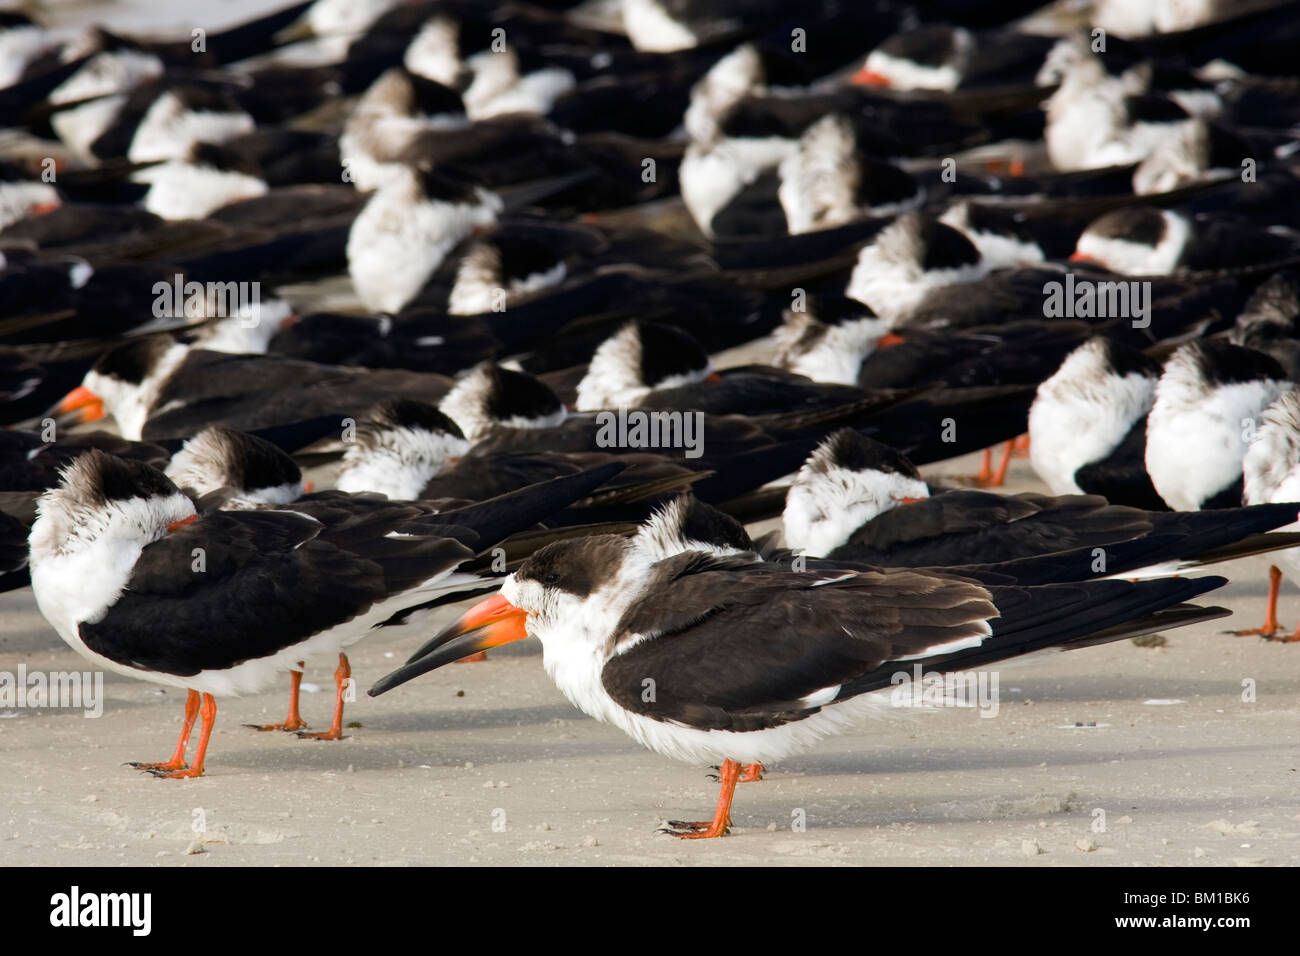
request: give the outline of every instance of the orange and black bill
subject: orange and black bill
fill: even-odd
[[[106,412],[101,398],[84,386],[80,386],[70,392],[47,413],[47,417],[55,417],[56,425],[70,425],[97,421],[106,417]]]
[[[424,645],[406,664],[379,680],[368,691],[369,696],[378,696],[422,674],[475,653],[525,638],[527,634],[525,627],[526,612],[512,605],[501,594],[496,594],[473,606],[467,612]]]

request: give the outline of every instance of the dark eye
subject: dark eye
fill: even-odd
[[[561,577],[558,571],[553,571],[545,574],[542,579],[542,582],[545,586],[550,587],[557,585],[560,581]]]

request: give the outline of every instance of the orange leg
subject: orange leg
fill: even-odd
[[[299,709],[300,697],[300,689],[303,673],[301,669],[291,671],[291,692],[288,715],[284,722],[261,725],[248,724],[244,726],[260,731],[296,731],[306,727],[306,722],[301,718]],[[304,667],[304,662],[299,662],[299,668]]]
[[[151,771],[157,776],[174,779],[201,777],[203,773],[206,751],[215,721],[217,709],[215,699],[211,694],[202,694],[201,719],[201,729],[194,762],[189,768],[165,770],[159,767]]]
[[[764,772],[764,766],[760,763],[750,763],[742,766],[742,770],[738,779],[737,783],[756,782],[762,780]],[[709,774],[708,777],[711,781],[720,782],[721,778],[720,774]],[[712,769],[721,771],[721,768],[714,766]]]
[[[671,821],[662,831],[683,839],[705,839],[723,836],[728,832],[730,825],[730,808],[741,769],[739,762],[727,759],[720,768],[720,793],[714,819],[710,822],[693,822]]]
[[[310,733],[299,732],[298,736],[304,739],[325,740],[343,740],[342,725],[344,706],[344,699],[347,683],[351,676],[350,664],[346,654],[340,653],[338,666],[335,673],[336,687],[336,703],[333,721],[330,730],[323,732]]]
[[[1271,565],[1269,573],[1269,592],[1265,622],[1260,628],[1245,629],[1227,632],[1238,636],[1245,636],[1258,635],[1271,638],[1280,628],[1276,613],[1282,575],[1280,569]],[[1295,634],[1285,640],[1300,640]]]
[[[982,487],[1002,487],[1004,483],[1009,464],[1015,448],[1015,439],[1005,442],[1002,458],[997,470],[990,476],[980,482]],[[991,453],[986,461],[991,463]]]
[[[985,448],[981,454],[981,465],[979,471],[973,476],[967,476],[960,479],[971,483],[979,487],[999,487],[1003,485],[1008,468],[1015,447],[1016,439],[1005,442],[1003,454],[998,467],[995,472],[992,465],[992,448]]]
[[[190,735],[200,709],[200,694],[192,689],[187,691],[185,714],[177,746],[170,760],[160,763],[133,762],[128,765],[146,771],[164,770],[178,770],[186,767],[185,755]]]
[[[1014,440],[1014,453],[1016,457],[1025,458],[1029,456],[1031,446],[1030,435],[1027,433],[1020,436]]]

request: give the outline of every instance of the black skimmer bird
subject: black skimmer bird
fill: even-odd
[[[446,177],[405,167],[386,177],[354,222],[348,241],[348,269],[359,297],[368,308],[394,314],[414,298],[451,250],[474,231],[492,225],[505,207],[500,198],[488,190]]]
[[[567,378],[580,370],[581,376],[572,388],[574,409],[584,411],[636,406],[657,390],[694,385],[712,377],[716,378],[709,355],[689,333],[676,327],[654,322],[629,322],[597,346],[586,366],[567,372],[542,376],[548,382],[563,376]]]
[[[459,450],[454,445],[434,447],[440,440],[465,445],[455,424],[429,405],[401,399],[381,406],[372,418],[358,424],[356,438],[348,444],[336,491],[315,492],[292,458],[266,439],[213,425],[185,442],[166,465],[165,474],[195,501],[200,510],[292,509],[300,502],[310,514],[313,506],[343,504],[352,508],[365,508],[365,503],[345,496],[352,492],[378,492],[395,501],[420,499],[420,505],[439,512],[452,511],[558,477],[581,475],[612,461],[611,456],[586,456],[579,460],[536,462],[478,462],[487,475],[477,469],[432,485],[424,480],[446,465],[446,452]],[[624,487],[624,497],[659,494],[686,482],[667,481],[659,474],[646,481],[642,464],[640,481],[613,476],[614,485],[598,493],[602,503],[608,502],[615,487]],[[284,722],[250,726],[260,731],[298,731],[306,726],[300,715],[299,694],[303,663],[291,673],[291,696],[288,716]],[[522,539],[503,541],[514,563],[556,536],[526,532]],[[439,594],[436,604],[448,603],[460,595],[475,596],[485,591],[483,582],[471,576],[457,592]],[[339,739],[338,721],[327,735],[304,735],[314,739]],[[418,605],[402,612],[407,618],[424,608]],[[669,478],[692,474],[678,467]],[[345,653],[340,655],[341,668],[350,669]],[[487,577],[488,589],[499,583],[498,577]],[[388,475],[384,480],[374,478],[381,469]]]
[[[580,172],[585,175],[582,189],[566,189],[562,178],[553,195],[523,194],[531,202],[559,203],[587,211],[633,204],[643,197],[656,197],[675,182],[676,147],[662,143],[660,133],[646,138],[610,130],[607,124],[588,122],[592,131],[570,131],[536,114],[567,90],[567,84],[549,82],[568,70],[558,67],[544,68],[512,85],[514,46],[499,53],[486,53],[482,63],[486,89],[453,87],[409,67],[395,66],[381,74],[358,101],[338,140],[347,179],[360,190],[372,192],[403,165],[472,175],[474,184],[498,191],[532,180],[546,180]],[[655,175],[642,179],[643,159],[655,156]],[[486,74],[504,68],[503,76],[490,77]],[[515,207],[524,205],[524,199],[515,198]],[[497,22],[490,29],[505,29]]]
[[[1143,161],[1162,142],[1191,124],[1194,116],[1173,96],[1149,90],[1150,74],[1128,57],[1112,57],[1093,52],[1091,37],[1073,37],[1050,54],[1038,79],[1046,80],[1049,73],[1056,72],[1060,83],[1045,104],[1046,123],[1044,142],[1053,167],[1063,171],[1125,166]],[[1182,102],[1193,108],[1200,105],[1185,97]]]
[[[437,131],[450,132],[466,128],[469,124],[463,102],[456,92],[432,78],[427,78],[395,66],[381,75],[360,98],[345,124],[339,140],[339,156],[351,183],[359,190],[368,192],[381,186],[387,177],[401,169],[403,157],[410,155],[412,137]]]
[[[677,760],[720,765],[721,791],[714,819],[701,823],[670,823],[666,831],[687,840],[722,836],[729,830],[731,802],[742,764],[767,764],[804,750],[884,707],[873,691],[889,687],[890,674],[916,663],[937,671],[971,668],[1048,647],[1084,646],[1223,615],[1224,611],[1182,603],[1226,582],[1223,578],[1142,582],[1103,581],[1041,587],[987,586],[939,572],[914,570],[795,572],[762,562],[755,554],[724,558],[692,550],[656,562],[625,537],[601,536],[547,545],[507,578],[500,594],[477,605],[425,646],[423,655],[383,679],[369,690],[374,696],[464,655],[531,635],[542,641],[546,671],[575,706],[599,720],[614,724],[646,747]]]
[[[1013,268],[1040,264],[1046,258],[1042,244],[1030,228],[1023,213],[1001,208],[995,203],[983,203],[965,200],[960,200],[952,203],[940,217],[940,221],[958,230],[974,243],[983,258],[995,268]]]
[[[785,214],[788,233],[795,234],[841,225],[859,218],[892,216],[920,206],[926,198],[926,190],[910,176],[894,165],[863,155],[859,150],[857,132],[849,119],[841,115],[828,115],[815,122],[804,131],[795,150],[780,163],[778,196]]]
[[[1182,3],[1175,0],[1140,0],[1130,3],[1119,0],[1100,0],[1093,6],[1092,17],[1095,24],[1126,39],[1133,39],[1188,31],[1228,21],[1261,11],[1284,6],[1286,0],[1247,0],[1241,3],[1226,3],[1215,0],[1202,0],[1196,3]]]
[[[55,426],[34,430],[12,428],[0,430],[0,509],[17,518],[29,528],[35,517],[35,505],[39,494],[58,485],[61,470],[82,454],[95,449],[117,456],[144,462],[156,468],[163,469],[170,458],[170,450],[157,444],[134,442],[103,431],[61,433]]]
[[[1232,343],[1269,354],[1282,366],[1291,381],[1300,381],[1300,273],[1289,268],[1276,273],[1258,287],[1239,315],[1230,336]]]
[[[853,300],[834,296],[809,297],[805,311],[787,311],[782,325],[774,332],[775,366],[819,381],[874,389],[1023,384],[1036,386],[1054,371],[1064,356],[1090,334],[1086,323],[1067,320],[1013,320],[1001,325],[954,329],[902,326],[892,329],[868,307]]]
[[[0,230],[29,217],[39,215],[57,208],[63,201],[55,185],[25,176],[6,176],[0,179]]]
[[[269,442],[254,436],[217,426],[211,426],[185,442],[169,461],[163,472],[186,494],[200,497],[196,504],[203,511],[219,508],[236,511],[288,506],[311,490],[293,459]],[[301,716],[300,693],[305,661],[299,661],[298,666],[290,671],[291,692],[287,717],[280,723],[246,725],[261,732],[274,731],[301,732],[305,739],[334,740],[342,738],[341,710],[330,732],[306,734],[307,723]],[[351,668],[345,652],[340,651],[337,672],[350,677]]]
[[[1053,46],[1052,39],[1014,30],[974,31],[950,24],[930,23],[892,35],[874,48],[852,78],[855,83],[904,91],[922,90],[952,93],[960,87],[1026,85],[1031,84]]]
[[[312,37],[351,37],[361,34],[387,13],[399,5],[399,0],[363,0],[352,4],[344,0],[316,0],[311,3],[277,33],[276,40],[281,43],[302,41]]]
[[[957,229],[920,212],[911,212],[900,216],[862,248],[844,293],[847,297],[863,303],[892,325],[902,324],[921,307],[929,293],[947,286],[974,282],[988,274],[992,267],[969,238]]]
[[[720,381],[646,396],[637,408],[574,413],[553,427],[511,428],[496,427],[482,438],[466,429],[466,416],[444,401],[441,406],[471,439],[480,438],[475,454],[571,452],[612,452],[629,455],[662,448],[690,467],[728,475],[727,487],[746,484],[746,466],[752,478],[761,473],[751,456],[775,455],[769,466],[784,462],[784,469],[761,479],[758,485],[795,471],[814,444],[836,428],[848,426],[906,450],[922,463],[955,457],[1020,434],[1033,392],[1026,386],[936,389],[913,392],[891,390],[878,394],[847,390],[742,367]],[[743,399],[745,394],[798,397],[794,408],[781,412],[758,414],[699,412],[695,406],[708,404],[711,390],[717,389],[725,406]],[[708,488],[709,478],[694,490],[707,501],[720,501]],[[962,429],[946,428],[943,422],[956,417],[967,423]],[[678,406],[677,395],[688,396]]]
[[[28,71],[59,48],[60,42],[56,35],[46,30],[24,13],[14,10],[7,10],[0,14],[0,90],[20,81]]]
[[[539,379],[526,373],[488,362],[477,365],[460,377],[439,403],[439,409],[456,423],[465,438],[472,442],[478,442],[500,433],[514,434],[523,431],[544,431],[561,426],[567,419],[567,410],[550,388]]]
[[[489,18],[477,23],[443,14],[434,15],[422,25],[403,55],[404,66],[412,73],[460,90],[467,114],[472,120],[513,113],[547,114],[558,99],[575,88],[577,78],[572,70],[524,44],[502,44],[492,31],[497,25],[509,36],[512,25]]]
[[[789,12],[785,5],[775,0],[743,0],[719,3],[713,2],[675,3],[662,0],[623,0],[620,11],[622,27],[637,50],[662,53],[689,49],[744,32],[756,32],[786,18]]]
[[[137,88],[173,69],[191,79],[212,77],[224,66],[268,51],[273,33],[298,15],[308,4],[301,3],[219,31],[208,32],[202,49],[195,49],[194,37],[186,33],[182,40],[147,40],[117,35],[98,26],[64,41],[64,31],[39,31],[8,13],[0,27],[0,74],[22,71],[16,82],[0,84],[0,107],[7,116],[39,128],[49,122],[62,138],[84,151],[124,113],[139,119],[148,103],[134,99]],[[230,85],[247,87],[252,71],[245,71],[241,82]]]
[[[469,243],[458,263],[445,303],[449,314],[483,315],[508,311],[596,275],[604,269],[615,268],[654,270],[712,266],[696,244],[675,241],[651,230],[605,230],[594,224],[569,223],[534,217],[514,216]],[[420,296],[419,306],[435,304],[427,293]]]
[[[157,332],[188,329],[197,337],[212,338],[220,330],[221,339],[208,347],[230,350],[265,351],[268,340],[292,313],[287,304],[260,285],[241,285],[229,271],[212,272],[196,263],[195,268],[154,260],[139,262],[111,262],[82,246],[68,246],[32,254],[14,250],[5,254],[0,269],[0,293],[5,296],[6,316],[13,323],[0,337],[11,346],[49,346],[28,351],[34,358],[58,361],[89,356],[91,360],[122,339]],[[97,214],[77,227],[96,227]],[[51,214],[84,208],[73,204]]]
[[[126,65],[125,75],[112,79],[106,90],[100,77],[93,86],[94,94],[82,89],[79,73],[52,93],[49,101],[59,110],[50,117],[50,124],[68,148],[85,161],[125,158],[136,164],[181,159],[199,142],[216,142],[253,132],[257,122],[228,87],[218,84],[174,81],[160,71],[151,72],[156,61],[148,54],[125,51],[103,55],[117,57],[112,63]]]
[[[1295,522],[1297,507],[1287,504],[1200,512],[1152,512],[1110,504],[1098,496],[1071,495],[1054,497],[1031,493],[1008,496],[930,486],[904,455],[846,429],[834,434],[816,450],[791,484],[783,517],[786,545],[801,554],[873,566],[949,568],[1016,564],[1022,584],[1122,575],[1127,577],[1175,574],[1208,563],[1288,546],[1290,535],[1264,541],[1264,533]],[[1032,558],[1072,551],[1078,558],[1034,568]],[[1053,576],[1043,582],[1027,578],[1032,569]]]
[[[301,470],[290,456],[273,443],[257,436],[216,425],[210,426],[184,442],[170,458],[162,470],[182,491],[198,497],[200,509],[246,510],[290,505],[312,490],[311,483],[304,481]]]
[[[589,452],[479,453],[454,420],[427,403],[401,399],[383,403],[357,424],[355,436],[346,444],[335,487],[344,492],[382,494],[393,500],[450,501],[481,501],[558,476],[579,474],[616,460],[625,470],[610,480],[590,502],[604,519],[613,504],[632,504],[637,518],[666,492],[691,484],[700,474],[663,454]],[[590,520],[592,513],[581,503],[550,518],[547,523]]]
[[[895,397],[831,383],[810,381],[786,370],[762,365],[746,365],[714,372],[708,353],[684,330],[659,323],[631,322],[597,346],[589,365],[542,378],[549,383],[582,374],[573,390],[575,409],[580,412],[625,408],[696,410],[712,414],[742,414],[751,416],[804,410],[829,409],[877,399],[882,407]]]
[[[1072,260],[1094,262],[1113,272],[1141,276],[1161,276],[1181,271],[1190,272],[1258,266],[1263,263],[1293,259],[1300,254],[1300,243],[1289,235],[1221,218],[1190,217],[1176,210],[1136,206],[1107,213],[1088,225],[1079,238]]]
[[[60,486],[43,495],[30,537],[32,586],[41,611],[67,644],[96,664],[120,673],[187,689],[186,719],[172,759],[138,767],[169,777],[200,777],[216,711],[215,696],[254,692],[300,661],[338,654],[335,724],[320,738],[335,739],[340,735],[344,689],[350,673],[343,651],[374,628],[450,586],[457,567],[491,544],[598,486],[617,466],[536,487],[493,503],[440,514],[413,504],[336,497],[287,510],[217,511],[200,517],[192,500],[159,471],[93,450],[69,464]],[[204,721],[195,759],[187,766],[184,751],[197,715]]]
[[[1133,192],[1138,195],[1150,195],[1170,192],[1199,183],[1229,179],[1240,176],[1244,163],[1260,151],[1218,124],[1197,119],[1182,127],[1157,145],[1133,172]]]
[[[221,507],[238,509],[287,504],[303,494],[307,488],[296,463],[276,442],[294,434],[295,430],[268,429],[259,434],[247,434],[212,425],[189,440],[171,439],[160,443],[132,441],[104,431],[60,433],[53,424],[38,430],[8,429],[0,432],[0,508],[31,526],[39,494],[58,485],[65,466],[81,455],[94,449],[117,457],[142,462],[163,471],[195,498],[201,498],[200,511]]]
[[[215,422],[246,432],[322,418],[356,417],[396,393],[438,402],[452,391],[456,383],[444,376],[402,370],[328,366],[270,355],[216,351],[165,335],[136,338],[105,353],[84,377],[83,384],[60,402],[54,412],[71,422],[92,421],[110,414],[125,437],[154,439],[189,436]],[[545,395],[546,388],[535,382],[535,391]],[[514,373],[511,380],[529,378],[521,373]]]
[[[200,142],[193,145],[185,156],[146,166],[131,174],[131,182],[147,184],[147,191],[140,201],[142,207],[167,220],[200,219],[230,204],[267,196],[272,190],[314,184],[339,184],[340,155],[335,138],[322,133],[265,125],[252,132],[216,143]],[[306,194],[302,189],[290,192],[301,200]],[[310,214],[310,207],[299,206],[304,216]],[[329,200],[338,201],[336,192]]]
[[[772,324],[757,304],[758,295],[719,275],[663,276],[605,269],[561,288],[545,287],[549,275],[534,273],[537,295],[522,292],[516,297],[508,280],[495,287],[489,284],[498,274],[495,241],[485,240],[482,248],[475,242],[458,269],[451,291],[466,301],[486,295],[507,303],[506,310],[465,316],[418,304],[397,317],[324,313],[310,314],[278,332],[268,347],[273,354],[331,365],[400,369],[455,376],[486,361],[508,362],[511,367],[539,376],[568,404],[596,348],[639,313],[681,330],[694,329],[698,336],[680,331],[682,373],[706,346],[700,335],[714,352],[757,338]],[[550,275],[564,271],[563,261],[551,256]],[[483,265],[483,272],[469,267]]]
[[[1278,397],[1264,412],[1260,429],[1247,449],[1243,463],[1243,500],[1250,505],[1271,502],[1292,502],[1300,500],[1300,393],[1292,389]],[[1294,548],[1274,554],[1265,622],[1258,628],[1239,630],[1238,635],[1257,634],[1272,639],[1281,628],[1277,616],[1277,606],[1283,570],[1295,581],[1300,579],[1300,550]],[[1300,641],[1300,626],[1296,631],[1281,639],[1287,642]]]
[[[1039,385],[1029,416],[1030,460],[1035,471],[1054,494],[1098,493],[1124,504],[1137,504],[1140,496],[1160,504],[1142,461],[1145,448],[1145,419],[1152,406],[1161,370],[1160,363],[1139,351],[1102,336],[1091,338],[1068,355],[1057,371]],[[1116,460],[1104,465],[1136,429],[1141,440],[1127,470],[1135,487],[1119,490],[1112,483],[1123,469]],[[1105,492],[1089,482],[1100,469],[1110,476]]]
[[[879,349],[902,342],[901,337],[891,333],[889,323],[879,317],[866,305],[844,297],[823,296],[807,299],[805,310],[786,310],[782,323],[773,333],[774,352],[773,365],[820,382],[858,385],[864,362]],[[926,384],[925,380],[909,378],[908,384]]]
[[[599,439],[614,427],[601,426],[592,415],[578,415],[560,427],[519,429],[498,423],[473,443],[453,418],[427,404],[396,399],[379,407],[358,422],[354,439],[346,444],[336,486],[349,493],[377,493],[401,499],[475,501],[556,476],[572,474],[615,460],[626,468],[591,497],[550,517],[544,524],[554,528],[639,521],[669,496],[689,486],[703,499],[735,509],[749,521],[778,513],[785,489],[762,487],[795,471],[811,447],[810,439],[792,434],[767,434],[742,416],[705,416],[705,427],[714,437],[706,453],[695,459],[667,440],[644,447]],[[896,422],[885,422],[887,429],[914,427],[917,416],[938,413],[900,404]]]
[[[1020,113],[1004,120],[996,110],[961,109],[943,99],[902,99],[854,86],[802,91],[800,96],[762,90],[756,53],[743,46],[716,65],[698,87],[683,122],[691,138],[679,168],[681,196],[698,228],[708,236],[737,237],[753,235],[758,225],[766,235],[779,234],[775,220],[786,226],[784,213],[776,203],[781,186],[780,165],[801,150],[800,140],[814,125],[836,115],[853,130],[852,140],[862,189],[854,198],[862,208],[915,201],[916,187],[897,172],[873,165],[870,160],[949,156],[968,147],[1010,135]],[[847,137],[836,135],[839,143],[820,131],[805,145],[811,165],[816,165],[817,153],[831,143],[840,154],[847,149]],[[774,209],[775,216],[745,214],[748,207]],[[798,169],[799,161],[791,161],[791,175]]]
[[[434,406],[405,399],[385,402],[359,422],[355,437],[345,448],[336,485],[339,490],[350,493],[378,493],[396,500],[412,500],[442,495],[425,493],[430,480],[461,459],[472,448],[460,427],[450,418]]]
[[[525,194],[570,193],[580,179],[588,195],[599,193],[599,183],[587,183],[588,172],[561,173],[549,179],[491,192],[440,174],[430,177],[404,169],[389,175],[354,224],[349,259],[351,275],[364,299],[381,280],[376,259],[365,258],[367,243],[401,242],[414,236],[440,245],[421,258],[410,257],[389,263],[403,294],[399,305],[395,292],[384,311],[397,312],[433,307],[468,316],[497,314],[558,290],[568,291],[581,280],[591,281],[610,268],[672,273],[717,271],[699,243],[672,239],[658,232],[637,227],[602,228],[598,223],[569,221],[517,213],[502,217],[503,210]],[[456,217],[467,203],[492,213],[459,225]],[[395,191],[390,202],[380,201],[384,193],[397,187],[418,190],[402,200]],[[559,299],[556,307],[572,309]],[[511,152],[527,153],[525,146]],[[472,235],[473,241],[458,243]]]
[[[1172,509],[1183,511],[1238,506],[1242,501],[1242,463],[1266,408],[1293,385],[1277,362],[1268,355],[1226,343],[1199,341],[1182,346],[1167,361],[1155,390],[1155,399],[1147,418],[1145,464],[1156,491]]]

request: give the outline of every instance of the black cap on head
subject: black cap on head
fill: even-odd
[[[95,449],[80,456],[65,470],[65,482],[90,503],[102,504],[136,498],[168,497],[179,493],[175,484],[160,471],[143,462],[120,458]]]
[[[385,430],[402,428],[437,433],[444,433],[463,439],[464,435],[459,426],[449,417],[433,405],[415,400],[395,399],[378,405],[363,425]]]
[[[486,239],[496,251],[500,261],[502,277],[521,280],[533,275],[550,272],[563,261],[556,246],[530,234],[516,234],[510,231],[497,230]]]
[[[404,71],[411,86],[415,108],[420,113],[427,116],[433,116],[449,114],[465,114],[465,108],[460,94],[443,84],[420,75]]]
[[[938,68],[953,62],[959,55],[962,47],[959,38],[958,28],[945,24],[926,24],[913,29],[894,34],[879,45],[878,50],[898,59],[904,59],[921,66]]]
[[[928,216],[919,216],[919,233],[923,248],[922,266],[925,270],[938,269],[956,269],[980,264],[981,254],[971,240],[958,230]]]
[[[696,374],[709,368],[709,356],[692,335],[677,327],[653,322],[636,322],[641,348],[641,378],[645,385],[654,387],[669,377]]]
[[[755,550],[755,545],[739,521],[709,504],[698,499],[693,494],[687,493],[678,497],[673,503],[678,509],[678,524],[683,539],[746,551]]]
[[[1270,355],[1256,350],[1213,340],[1194,341],[1187,347],[1200,375],[1205,381],[1217,385],[1225,385],[1267,380],[1284,381],[1287,376],[1280,364]]]
[[[1121,377],[1135,373],[1158,379],[1161,367],[1159,362],[1139,350],[1104,336],[1094,336],[1088,343],[1095,343],[1100,348],[1109,368]]]
[[[455,176],[446,172],[423,168],[416,169],[416,179],[422,194],[431,201],[473,205],[477,205],[480,201],[477,189],[472,181],[472,177],[464,167],[457,167]]]
[[[1085,231],[1102,238],[1115,239],[1156,247],[1165,236],[1167,224],[1161,209],[1153,207],[1132,207],[1113,211],[1094,220]]]
[[[153,369],[161,357],[175,342],[169,335],[143,337],[127,342],[112,349],[100,357],[91,369],[97,373],[132,384],[141,384]]]
[[[991,203],[966,202],[965,207],[966,222],[972,232],[1011,237],[1022,242],[1031,243],[1036,241],[1027,226],[1027,219],[1024,213],[999,207]]]
[[[808,302],[809,312],[820,322],[828,326],[844,325],[867,319],[878,318],[868,305],[842,295],[823,293],[809,296]]]
[[[245,492],[298,484],[302,479],[301,470],[291,457],[279,447],[265,439],[221,426],[212,426],[206,430],[223,449],[230,481]]]
[[[548,544],[526,559],[515,573],[516,580],[537,582],[544,587],[558,589],[580,598],[586,598],[595,591],[617,571],[629,547],[628,541],[620,536],[600,535]]]
[[[556,394],[538,378],[523,372],[492,365],[487,368],[490,381],[485,410],[494,420],[503,421],[514,417],[529,419],[551,416],[559,413],[562,409],[562,404]]]
[[[898,474],[921,481],[921,475],[911,461],[892,447],[864,436],[849,427],[833,433],[817,450],[811,460],[813,467],[822,470],[837,467],[856,472],[873,470],[891,474]]]

